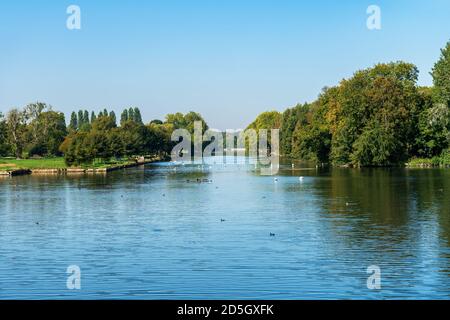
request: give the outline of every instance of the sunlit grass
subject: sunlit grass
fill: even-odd
[[[22,169],[28,169],[33,170],[40,169],[64,169],[69,167],[65,163],[64,158],[60,157],[53,158],[29,159],[0,158],[0,171],[8,171]],[[118,165],[124,165],[134,163],[134,161],[126,160],[116,160],[104,161],[98,160],[90,164],[86,164],[78,166],[77,167],[85,169],[96,169],[107,168],[112,167]]]

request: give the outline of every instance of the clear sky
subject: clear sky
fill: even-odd
[[[429,73],[442,48],[450,38],[450,0],[376,0],[316,1],[286,0],[206,0],[112,1],[84,0],[62,1],[49,0],[33,1],[0,1],[0,111],[5,112],[12,107],[21,107],[30,102],[39,101],[51,104],[55,109],[69,113],[80,108],[99,111],[105,107],[119,112],[123,107],[137,106],[141,108],[144,120],[162,119],[166,113],[194,111],[200,112],[214,129],[236,129],[244,127],[260,112],[274,109],[282,111],[296,103],[315,100],[322,87],[337,84],[342,78],[351,76],[355,70],[371,66],[376,63],[403,60],[417,64],[420,71],[420,84],[430,85],[432,81]],[[367,7],[372,4],[379,5],[382,15],[382,29],[375,31],[366,29]],[[81,9],[81,30],[67,30],[66,25],[66,7],[76,3]]]

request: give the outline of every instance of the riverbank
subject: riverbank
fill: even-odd
[[[63,158],[59,158],[27,159],[23,160],[15,159],[0,159],[0,176],[15,176],[32,174],[33,175],[52,175],[81,174],[106,174],[106,173],[119,170],[143,165],[164,160],[158,156],[153,157],[147,158],[142,157],[135,159],[121,161],[103,162],[97,162],[90,166],[72,167],[67,167]]]
[[[443,152],[441,156],[437,156],[432,158],[415,158],[410,160],[406,165],[407,167],[416,168],[450,168],[450,150],[446,150],[448,151]]]

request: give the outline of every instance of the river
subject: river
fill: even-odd
[[[450,299],[450,169],[336,169],[322,168],[284,161],[276,178],[272,176],[260,176],[252,167],[241,164],[194,166],[159,163],[103,175],[63,176],[25,176],[0,179],[0,299],[295,299]],[[69,290],[67,286],[67,267],[77,265],[81,272],[81,290]],[[368,266],[379,266],[381,289],[368,289]]]

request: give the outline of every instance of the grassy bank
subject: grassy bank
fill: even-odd
[[[415,158],[410,160],[407,164],[408,167],[417,167],[415,168],[424,167],[428,168],[435,167],[450,167],[450,150],[446,150],[448,151],[443,152],[441,156],[437,156],[432,158]]]
[[[18,159],[4,158],[0,158],[0,170],[5,171],[23,169],[31,169],[29,170],[38,169],[63,169],[67,167],[62,157],[54,158],[30,159]]]
[[[0,171],[8,171],[19,170],[24,169],[33,171],[34,170],[42,170],[63,169],[67,169],[69,168],[62,157],[58,157],[54,158],[30,159],[20,159],[4,158],[0,158]],[[124,160],[96,161],[91,164],[87,165],[81,165],[77,167],[72,167],[70,168],[91,169],[105,169],[112,168],[118,166],[128,165],[136,163],[136,161],[132,159],[128,159]]]

